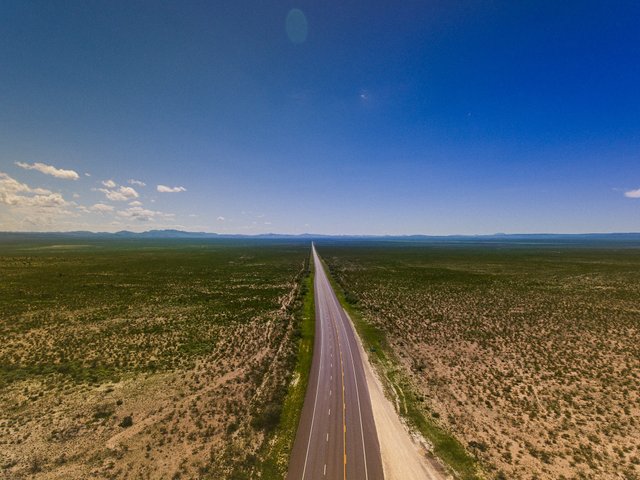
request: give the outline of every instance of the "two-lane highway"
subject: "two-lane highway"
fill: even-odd
[[[287,478],[291,480],[329,479],[378,480],[383,478],[383,470],[378,439],[365,374],[354,331],[330,284],[316,251],[313,245],[313,254],[315,269],[314,291],[316,308],[316,320],[314,353],[309,381],[300,422],[294,444]]]

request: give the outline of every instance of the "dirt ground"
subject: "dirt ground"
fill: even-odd
[[[383,332],[427,417],[460,440],[467,451],[479,460],[487,478],[535,480],[590,479],[640,479],[640,349],[638,269],[640,265],[640,249],[588,249],[584,247],[497,248],[475,247],[361,247],[327,248],[324,256],[366,319]]]
[[[1,460],[4,478],[64,479],[117,478],[174,479],[227,476],[229,466],[238,463],[228,461],[230,456],[243,458],[254,451],[261,444],[262,433],[251,428],[248,421],[252,415],[248,410],[255,396],[260,394],[260,382],[256,383],[256,371],[262,371],[275,355],[269,341],[273,324],[256,324],[238,327],[228,333],[230,352],[235,339],[242,339],[244,355],[216,355],[199,360],[194,368],[167,373],[135,375],[117,382],[97,386],[87,385],[56,384],[56,378],[48,378],[45,385],[36,381],[14,383],[0,395]],[[126,418],[132,419],[127,427]]]

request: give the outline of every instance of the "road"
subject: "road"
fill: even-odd
[[[316,312],[314,355],[305,400],[292,452],[287,479],[294,480],[340,479],[375,480],[383,479],[383,470],[378,439],[362,360],[353,328],[341,306],[328,280],[314,246],[312,246],[315,269],[314,289]]]

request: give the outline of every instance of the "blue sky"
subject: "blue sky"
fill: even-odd
[[[0,230],[105,230],[167,228],[241,233],[414,234],[640,231],[640,6],[639,2],[543,1],[264,2],[260,1],[172,2],[33,2],[21,0],[0,3]]]

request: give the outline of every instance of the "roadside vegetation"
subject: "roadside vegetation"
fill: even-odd
[[[640,284],[636,279],[640,263],[640,248],[631,245],[563,244],[451,244],[350,242],[340,244],[327,242],[317,247],[342,291],[342,299],[375,363],[384,375],[401,414],[433,443],[434,453],[448,463],[460,478],[474,478],[474,462],[480,467],[481,477],[500,479],[635,479],[640,478],[640,369]]]
[[[304,402],[312,362],[315,328],[314,276],[313,263],[310,258],[309,268],[301,284],[300,299],[295,310],[296,322],[294,337],[297,341],[295,346],[297,353],[294,369],[283,404],[279,423],[272,439],[264,444],[264,459],[260,471],[260,477],[267,480],[280,480],[286,476],[291,452],[295,438]]]
[[[346,285],[333,277],[330,267],[323,262],[331,283],[341,304],[351,319],[374,367],[378,372],[387,396],[393,399],[398,413],[429,442],[436,461],[440,460],[449,471],[461,480],[475,480],[481,478],[475,458],[466,450],[454,436],[429,417],[420,404],[422,400],[421,395],[416,393],[417,389],[412,386],[407,375],[405,375],[400,367],[400,360],[388,343],[384,330],[367,321],[358,304],[357,296]]]
[[[57,245],[42,240],[0,245],[0,400],[0,478],[255,478],[272,450],[266,447],[278,432],[288,432],[286,421],[295,415],[295,398],[290,387],[294,368],[302,368],[298,352],[306,340],[308,325],[302,312],[306,307],[310,247],[307,242],[245,241],[93,241]],[[284,455],[288,444],[283,440],[279,455]]]

